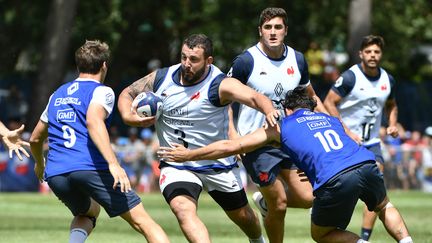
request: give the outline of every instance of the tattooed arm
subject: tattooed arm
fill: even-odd
[[[118,108],[122,118],[125,124],[132,126],[147,127],[153,125],[155,121],[155,117],[139,117],[136,112],[135,109],[131,109],[133,100],[139,93],[147,91],[153,91],[154,83],[157,71],[155,71],[136,81],[124,89],[119,96],[118,103]]]

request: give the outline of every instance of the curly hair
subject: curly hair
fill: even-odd
[[[312,111],[313,111],[317,104],[316,100],[308,95],[305,88],[301,87],[297,87],[293,90],[291,90],[286,93],[286,95],[285,99],[283,103],[283,107],[292,110],[294,110],[298,108],[306,108]]]

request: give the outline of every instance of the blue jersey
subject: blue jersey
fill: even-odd
[[[99,151],[91,139],[86,124],[86,116],[87,110],[93,98],[94,92],[97,88],[102,86],[108,88],[102,84],[93,80],[77,80],[67,83],[58,88],[52,95],[45,111],[40,120],[48,123],[48,143],[49,147],[45,172],[45,178],[65,173],[80,170],[108,170],[108,164]],[[114,103],[114,94],[107,92],[105,98],[107,102]],[[111,113],[105,123],[107,127],[111,117]]]
[[[315,190],[324,184],[331,178],[343,170],[354,165],[375,159],[374,154],[369,151],[364,147],[359,145],[346,134],[341,123],[337,118],[321,113],[312,112],[305,109],[299,109],[289,116],[283,119],[281,126],[281,140],[282,150],[290,156],[293,161],[301,170],[305,172]]]

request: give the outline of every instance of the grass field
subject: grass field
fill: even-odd
[[[46,195],[27,193],[0,193],[0,242],[19,243],[44,242],[68,242],[68,229],[71,217],[69,211],[52,195]],[[404,217],[415,242],[432,243],[432,195],[416,191],[405,192],[397,191],[391,191],[390,196],[393,203],[397,206]],[[212,239],[214,243],[248,242],[240,230],[236,227],[205,192],[200,198],[199,209],[199,214],[208,228]],[[110,219],[103,210],[97,222],[97,227],[86,242],[97,243],[102,242],[107,243],[112,242],[120,243],[144,242],[139,234],[135,232],[119,217]],[[141,194],[146,209],[165,230],[173,243],[186,242],[175,218],[160,194]],[[285,242],[312,242],[309,233],[309,211],[301,209],[288,209],[286,217],[285,234]],[[379,221],[378,221],[370,242],[376,243],[393,242]],[[348,229],[358,233],[361,219],[361,204],[358,205]]]

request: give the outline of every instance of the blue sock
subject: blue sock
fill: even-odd
[[[360,233],[361,239],[368,241],[372,233],[372,229],[361,228],[361,235]]]

